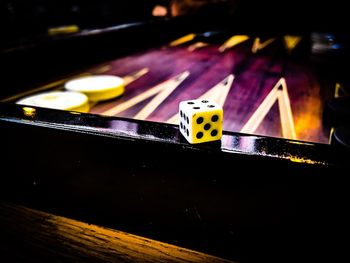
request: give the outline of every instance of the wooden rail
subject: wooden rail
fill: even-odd
[[[198,252],[134,235],[111,229],[101,227],[35,210],[15,204],[0,201],[0,262],[50,262],[212,262],[221,263],[230,261]]]

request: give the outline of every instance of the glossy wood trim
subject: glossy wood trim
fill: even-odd
[[[349,151],[335,146],[269,137],[224,131],[221,141],[196,145],[192,145],[186,142],[182,137],[176,125],[116,117],[110,117],[76,112],[62,111],[42,108],[28,107],[14,104],[0,103],[0,125],[7,123],[30,125],[69,132],[75,132],[113,138],[128,141],[133,140],[148,142],[154,142],[168,144],[174,144],[183,149],[206,152],[215,152],[224,155],[230,154],[256,157],[265,159],[286,161],[298,165],[303,165],[322,166],[327,167],[332,166],[341,167],[346,165],[346,161]]]

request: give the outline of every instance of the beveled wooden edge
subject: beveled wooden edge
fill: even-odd
[[[345,165],[349,153],[348,149],[344,149],[330,145],[268,137],[250,134],[239,133],[224,131],[221,141],[199,145],[188,144],[182,137],[176,125],[131,119],[90,114],[33,107],[27,107],[20,105],[0,102],[0,126],[7,124],[14,128],[19,125],[29,125],[43,128],[59,130],[67,132],[76,132],[84,134],[91,134],[97,136],[109,137],[115,139],[131,141],[154,142],[175,145],[183,149],[184,147],[196,151],[215,152],[223,154],[234,154],[242,156],[253,156],[259,158],[284,161],[298,165],[329,167],[330,166],[341,167]]]
[[[20,205],[0,201],[0,230],[1,234],[0,239],[1,248],[4,252],[0,253],[0,260],[11,256],[11,260],[23,259],[27,261],[49,259],[51,258],[61,262],[66,261],[72,262],[83,261],[130,262],[233,262],[231,261],[157,241],[116,230],[102,227],[28,208]]]

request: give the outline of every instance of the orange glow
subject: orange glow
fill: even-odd
[[[284,35],[284,40],[285,48],[286,48],[288,52],[290,52],[298,45],[301,40],[301,37],[299,36],[286,35],[285,37]]]
[[[152,13],[152,15],[156,17],[162,17],[167,15],[167,8],[165,6],[157,5],[153,8]]]
[[[319,98],[316,94],[316,96],[309,96],[302,109],[298,110],[298,113],[294,112],[295,116],[295,130],[298,138],[303,138],[301,140],[312,141],[312,138],[317,138],[317,134],[322,127],[321,118],[322,113],[321,110],[321,103]]]

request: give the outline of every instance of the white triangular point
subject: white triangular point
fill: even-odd
[[[161,91],[162,92],[157,93],[159,94],[153,98],[139,113],[134,116],[134,118],[143,120],[147,118],[167,97],[189,76],[189,71],[187,71],[183,73],[165,83],[159,85],[163,87]]]
[[[111,66],[109,65],[105,65],[103,66],[102,66],[98,68],[94,71],[94,74],[103,74],[111,69]]]
[[[112,108],[102,113],[104,115],[108,115],[112,116],[122,112],[153,96],[159,94],[151,100],[140,112],[136,114],[134,118],[142,119],[146,119],[171,93],[174,90],[189,76],[189,72],[186,71],[154,87],[120,104],[119,104]]]
[[[149,72],[149,69],[148,68],[144,68],[142,69],[137,71],[133,73],[123,77],[124,81],[124,84],[125,86],[128,85],[138,79],[141,78],[141,77]]]
[[[287,35],[282,39],[284,39],[284,43],[285,47],[289,53],[290,52],[300,43],[300,42],[302,38],[299,36]]]
[[[296,135],[293,118],[286,82],[284,78],[281,78],[276,84],[260,105],[241,130],[242,133],[254,133],[261,123],[276,101],[277,99],[278,101],[282,130],[282,137],[289,139],[296,139]]]
[[[237,45],[248,40],[249,38],[249,36],[245,35],[235,35],[228,39],[223,45],[219,47],[219,51],[222,52],[223,52],[228,49],[232,48]]]
[[[277,39],[275,38],[271,38],[262,43],[261,44],[261,39],[258,37],[257,39],[256,37],[253,45],[252,48],[252,53],[254,53],[254,54],[263,49],[269,45]]]
[[[189,46],[187,50],[190,52],[192,52],[198,49],[208,46],[210,44],[203,42],[197,42]]]
[[[125,87],[126,86],[140,78],[149,72],[149,70],[148,68],[144,68],[142,69],[137,71],[123,77],[124,83]],[[97,102],[89,102],[91,108],[97,104]],[[108,112],[109,110],[106,111],[101,113],[102,114],[108,115]]]
[[[217,84],[212,88],[199,97],[198,100],[209,99],[214,101],[218,104],[223,107],[231,87],[234,80],[234,76],[232,73],[223,80]],[[168,123],[174,124],[178,124],[179,122],[179,118],[178,113],[177,113],[166,121]]]
[[[196,36],[196,34],[192,34],[194,33],[186,35],[182,37],[180,37],[180,38],[173,41],[168,45],[171,47],[173,47],[178,46],[193,40]]]

